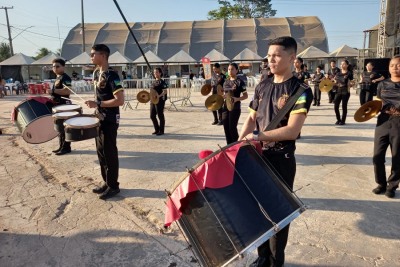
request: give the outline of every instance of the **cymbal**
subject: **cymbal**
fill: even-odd
[[[224,100],[223,97],[217,94],[215,94],[210,96],[206,99],[205,104],[206,108],[211,111],[215,111],[221,108],[223,104]]]
[[[232,111],[234,106],[233,100],[231,94],[230,90],[226,95],[225,101],[226,105],[226,108],[229,110],[227,111]]]
[[[143,90],[139,92],[138,92],[137,96],[137,100],[141,103],[146,103],[150,101],[150,93],[144,90]]]
[[[322,79],[319,85],[319,90],[322,92],[329,92],[333,87],[333,82],[331,80],[327,79]]]
[[[150,91],[150,99],[153,104],[158,104],[159,100],[159,96],[156,90],[151,88]]]
[[[223,96],[224,92],[223,86],[219,84],[217,86],[217,94]]]
[[[201,89],[201,93],[203,96],[207,96],[211,91],[212,90],[212,86],[209,84],[204,84]]]
[[[358,122],[364,122],[374,117],[379,113],[382,108],[382,101],[378,100],[372,100],[374,101],[370,101],[364,104],[355,112],[354,116],[354,120]]]

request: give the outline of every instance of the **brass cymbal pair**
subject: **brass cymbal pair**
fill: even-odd
[[[158,104],[159,100],[159,96],[156,90],[152,89],[150,89],[150,93],[144,90],[140,91],[137,95],[137,100],[141,103],[147,103],[150,101],[154,104]]]
[[[222,96],[218,94],[213,94],[206,99],[205,104],[206,108],[211,111],[215,111],[220,109],[222,107],[224,100]]]
[[[201,90],[201,94],[204,96],[210,95],[209,94],[212,90],[212,86],[210,84],[206,84],[202,86]],[[221,97],[224,93],[223,87],[219,84],[217,86],[217,94],[221,95]]]
[[[358,122],[364,122],[374,117],[379,113],[382,108],[382,101],[378,100],[372,100],[374,101],[370,101],[364,104],[358,109],[354,115],[354,120]]]
[[[329,79],[323,78],[325,79],[322,79],[319,85],[319,90],[322,92],[330,92],[328,91],[332,90],[334,83]]]

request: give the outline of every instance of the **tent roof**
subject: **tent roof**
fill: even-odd
[[[168,63],[196,63],[197,61],[186,52],[182,50],[181,50],[167,60]]]
[[[209,58],[211,62],[220,62],[229,61],[231,60],[220,52],[215,49],[214,49],[209,52],[209,53],[204,56],[205,57]]]
[[[116,52],[109,56],[108,62],[111,64],[125,64],[132,63],[132,60],[127,57],[123,55],[118,51],[116,51]]]
[[[357,50],[346,45],[343,45],[335,50],[329,54],[332,57],[339,57],[337,58],[346,57],[357,57],[359,54],[358,50]]]
[[[53,60],[57,58],[61,58],[65,60],[65,59],[59,56],[52,53],[49,54],[31,63],[31,65],[51,65]]]
[[[21,53],[18,53],[13,56],[1,62],[0,65],[8,66],[15,65],[28,65],[35,61],[34,60],[34,59]]]
[[[72,64],[81,65],[85,65],[92,64],[92,62],[90,56],[87,52],[84,52],[68,61]]]
[[[258,61],[262,60],[262,57],[250,50],[251,49],[245,48],[237,55],[231,60],[236,61]]]
[[[322,58],[326,58],[331,56],[327,53],[313,46],[311,46],[309,47],[297,55],[297,57],[300,57],[306,59]]]
[[[221,52],[228,58],[233,58],[246,47],[260,56],[266,56],[269,45],[269,41],[279,36],[291,36],[297,40],[299,52],[312,45],[324,51],[328,51],[328,40],[323,24],[319,18],[314,16],[306,17],[264,18],[221,20],[187,21],[141,22],[130,22],[129,26],[144,51],[151,51],[163,59],[168,59],[182,50],[198,61],[210,51],[214,49]],[[125,56],[131,59],[138,59],[142,54],[124,23],[85,23],[85,51],[89,52],[94,43],[105,43],[110,49],[111,53],[118,51]],[[62,56],[68,60],[82,53],[82,45],[81,24],[77,24],[70,31],[64,41],[62,49]]]
[[[151,51],[147,51],[145,54],[146,57],[148,62],[151,63],[162,63],[165,61],[159,57]],[[141,64],[146,63],[143,56],[140,56],[140,57],[133,61],[133,63],[137,64]]]

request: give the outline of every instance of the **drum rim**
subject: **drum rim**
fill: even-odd
[[[61,104],[63,105],[59,105],[52,107],[52,111],[55,113],[65,112],[69,111],[82,110],[82,106],[81,106],[77,104]],[[57,108],[61,107],[65,107],[68,106],[75,106],[75,108],[72,108],[68,110],[57,110]]]
[[[74,117],[79,115],[80,113],[77,111],[63,111],[65,112],[60,112],[52,114],[52,117],[55,119],[66,119]],[[74,113],[74,115],[62,117],[59,115],[63,113]]]
[[[98,127],[100,122],[98,118],[97,117],[89,116],[79,116],[75,117],[65,120],[63,124],[65,128],[78,129],[88,129]],[[96,122],[91,124],[85,125],[74,125],[68,124],[68,121],[72,119],[76,119],[79,118],[91,118],[95,119]]]

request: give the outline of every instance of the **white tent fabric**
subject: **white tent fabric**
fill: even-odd
[[[165,22],[133,22],[129,24],[130,28],[144,51],[152,51],[162,59],[167,59],[183,50],[198,62],[207,53],[214,49],[221,52],[228,58],[233,58],[244,49],[247,48],[259,55],[265,56],[267,52],[269,41],[280,36],[291,36],[295,38],[298,44],[298,50],[301,51],[312,45],[324,51],[328,51],[328,43],[326,33],[323,25],[319,18],[314,16],[305,17],[269,18],[220,20]],[[85,23],[85,38],[86,44],[85,51],[89,51],[94,43],[103,43],[110,47],[111,53],[118,51],[128,58],[135,59],[142,55],[124,23]],[[81,24],[77,24],[70,31],[63,44],[62,51],[62,56],[67,59],[73,58],[82,52],[82,45]]]
[[[28,65],[35,61],[34,60],[34,59],[21,53],[18,53],[13,56],[1,62],[0,65],[5,66],[9,66]]]
[[[309,59],[322,58],[326,58],[331,56],[327,53],[313,46],[311,46],[309,47],[297,55],[297,57],[300,57],[304,59]]]
[[[159,57],[151,51],[147,51],[145,54],[146,57],[148,62],[151,63],[162,63],[165,61]],[[141,56],[132,62],[135,64],[145,64],[146,62],[143,56]]]
[[[109,56],[108,62],[111,64],[125,64],[132,63],[132,60],[123,55],[118,51],[116,51],[116,52]]]
[[[259,61],[263,59],[263,58],[249,49],[247,48],[246,48],[243,50],[231,60],[235,61]]]
[[[347,57],[357,57],[359,53],[358,50],[357,50],[346,45],[344,45],[331,52],[329,55],[332,57],[342,58]]]
[[[205,57],[209,58],[211,62],[229,62],[230,60],[229,58],[224,55],[220,52],[214,49],[204,56]]]
[[[182,50],[180,50],[180,51],[171,57],[166,61],[169,63],[196,63],[197,61],[186,52]]]
[[[57,58],[61,58],[65,60],[65,59],[59,56],[52,53],[49,54],[31,63],[31,65],[51,65],[53,60]]]
[[[70,59],[69,62],[69,63],[77,65],[85,65],[92,64],[92,62],[90,56],[87,52],[84,52],[74,58]]]

